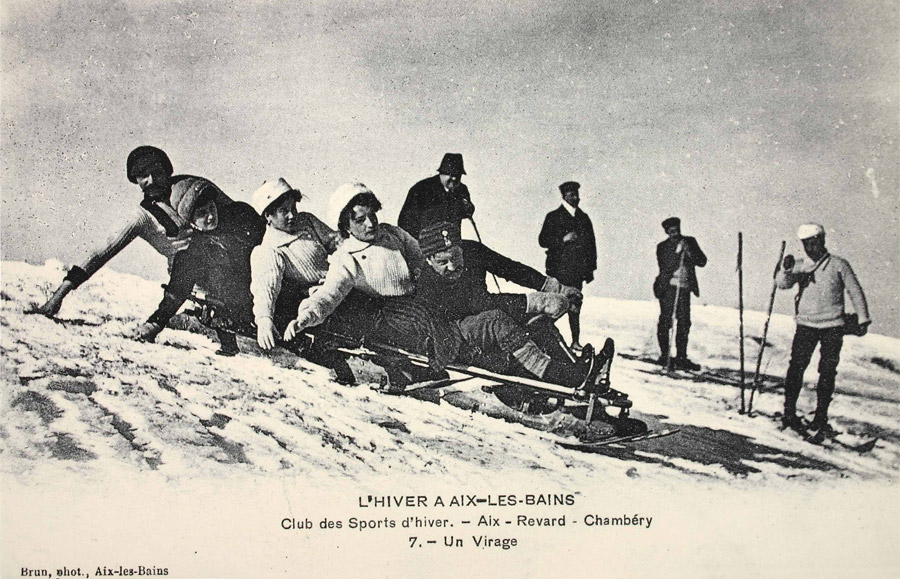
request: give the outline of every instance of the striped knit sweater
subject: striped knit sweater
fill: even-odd
[[[340,243],[340,235],[334,231],[313,215],[305,212],[299,214],[298,231],[291,234],[269,226],[260,246],[256,247],[251,255],[251,291],[254,303],[253,312],[257,326],[264,320],[273,318],[276,301],[281,291],[283,282],[286,279],[306,287],[316,285],[324,279],[328,270],[328,255],[334,252]]]
[[[335,310],[352,289],[356,289],[372,296],[401,296],[414,294],[417,274],[425,267],[426,263],[416,240],[403,230],[391,225],[381,223],[375,242],[361,242],[353,237],[347,238],[329,259],[330,265],[323,285],[299,305],[297,317],[304,317],[306,313],[312,314],[311,326],[320,324]]]

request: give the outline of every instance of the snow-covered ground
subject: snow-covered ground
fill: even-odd
[[[786,369],[794,323],[787,316],[773,316],[762,370],[764,383],[754,402],[757,416],[739,415],[737,311],[694,303],[690,356],[708,370],[707,374],[667,376],[645,360],[655,356],[656,303],[588,298],[581,317],[585,340],[600,344],[607,335],[615,337],[619,353],[613,371],[613,385],[633,398],[637,417],[682,432],[666,438],[613,447],[594,455],[561,448],[539,432],[443,404],[380,394],[365,386],[347,387],[332,382],[324,368],[248,353],[232,358],[215,357],[216,343],[202,334],[166,329],[155,344],[138,343],[123,336],[153,310],[162,292],[158,284],[105,269],[67,298],[56,321],[24,312],[47,297],[64,273],[56,261],[39,266],[10,262],[2,264],[2,374],[0,448],[4,486],[32,490],[75,481],[87,485],[130,480],[151,487],[186,488],[197,481],[249,482],[266,486],[284,480],[326,493],[329,488],[377,489],[385,481],[431,481],[446,488],[494,489],[500,481],[526,481],[529,489],[602,489],[606,493],[714,491],[718,496],[745,491],[757,497],[869,488],[886,489],[894,499],[900,454],[900,340],[874,335],[845,340],[831,415],[845,442],[854,443],[879,438],[873,450],[862,454],[845,448],[815,446],[780,428],[774,416],[782,404],[781,378]],[[746,367],[753,374],[764,315],[746,313]],[[814,409],[815,357],[801,401],[801,409]]]
[[[791,319],[777,315],[772,318],[762,371],[764,383],[753,404],[760,416],[740,416],[737,314],[730,308],[695,306],[690,355],[711,374],[667,376],[645,360],[655,357],[656,303],[589,298],[582,314],[585,338],[599,344],[606,335],[615,337],[620,354],[614,367],[614,387],[630,394],[639,415],[682,430],[680,435],[589,455],[559,448],[535,431],[455,408],[377,394],[368,388],[337,386],[324,369],[305,363],[295,367],[248,352],[231,359],[215,356],[216,343],[203,335],[166,329],[156,344],[135,343],[124,335],[153,310],[161,291],[158,284],[106,270],[68,297],[57,321],[23,313],[42,301],[61,276],[59,263],[38,267],[20,263],[3,263],[2,469],[26,476],[52,462],[78,473],[109,470],[156,470],[170,477],[226,476],[242,473],[361,478],[390,473],[430,474],[466,482],[501,471],[528,470],[534,477],[571,485],[602,475],[607,482],[640,475],[666,485],[681,482],[780,485],[786,480],[893,479],[900,464],[900,340],[876,335],[846,339],[832,414],[834,426],[852,442],[879,437],[875,449],[865,454],[810,445],[789,431],[781,431],[772,416],[781,409],[781,379],[786,367],[793,327]],[[747,372],[754,368],[764,316],[749,311],[745,319]],[[809,373],[800,408],[814,409],[815,359]]]

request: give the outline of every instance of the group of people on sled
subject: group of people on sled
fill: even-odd
[[[570,387],[585,395],[600,386],[599,371],[609,353],[586,346],[576,354],[569,350],[552,322],[581,305],[582,292],[475,242],[461,239],[461,221],[472,216],[474,207],[461,178],[465,173],[461,154],[446,153],[436,175],[412,186],[396,226],[379,221],[380,201],[374,191],[358,181],[341,185],[331,196],[325,221],[298,208],[303,195],[282,178],[267,181],[253,193],[249,204],[232,200],[207,179],[176,174],[165,151],[144,145],[131,152],[126,162],[127,178],[141,188],[144,200],[127,226],[81,266],[72,267],[52,297],[36,311],[52,317],[58,312],[63,298],[135,238],[141,237],[169,260],[170,277],[157,309],[133,333],[137,340],[153,341],[198,288],[221,306],[217,328],[221,355],[234,355],[238,350],[235,333],[254,334],[260,348],[294,347],[310,334],[380,342],[428,357],[432,375],[438,375],[450,363],[473,365]],[[489,293],[485,279],[489,273],[533,291],[525,294]],[[304,354],[339,371],[341,364],[328,352],[314,346]],[[406,379],[423,379],[410,370]]]
[[[48,301],[34,311],[55,317],[64,298],[138,236],[168,259],[170,278],[157,310],[135,331],[134,338],[152,342],[198,287],[222,305],[217,331],[223,356],[238,353],[235,333],[255,334],[260,348],[293,347],[308,334],[380,341],[428,357],[433,376],[452,363],[470,364],[570,387],[577,393],[598,392],[609,385],[599,372],[612,354],[607,347],[596,353],[589,344],[581,347],[579,317],[583,284],[591,281],[597,266],[596,242],[590,218],[579,208],[579,183],[570,180],[560,185],[562,205],[546,216],[538,241],[547,251],[546,275],[459,235],[461,222],[472,217],[475,209],[461,176],[465,175],[462,154],[446,153],[436,173],[411,187],[395,226],[379,221],[380,201],[374,191],[359,182],[343,184],[330,197],[326,221],[297,209],[303,195],[282,178],[267,181],[253,193],[250,204],[234,201],[206,178],[175,174],[167,154],[158,148],[142,145],[128,155],[127,180],[139,186],[144,196],[126,226],[79,266],[72,267]],[[795,412],[804,374],[816,345],[821,344],[817,411],[810,428],[829,434],[827,416],[844,334],[864,335],[871,321],[864,294],[848,262],[826,251],[824,227],[805,223],[797,233],[808,259],[797,261],[788,254],[776,281],[779,288],[797,287],[797,326],[785,388],[784,427],[807,427]],[[687,358],[691,294],[700,295],[695,270],[708,262],[695,238],[682,235],[680,219],[673,217],[662,222],[667,238],[656,247],[659,272],[652,289],[661,306],[657,333],[661,355],[658,363],[686,370],[700,368]],[[306,350],[307,357],[335,368],[339,378],[349,379],[339,357],[321,347]],[[523,294],[488,292],[486,278],[489,273],[533,291]],[[572,341],[567,347],[553,322],[568,313]],[[844,312],[844,293],[849,293],[857,316],[850,321]],[[422,379],[410,367],[405,379]],[[676,355],[670,359],[670,342],[673,332]]]

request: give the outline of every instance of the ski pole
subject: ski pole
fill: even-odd
[[[682,280],[679,280],[679,282],[676,286],[675,299],[672,310],[671,321],[669,332],[669,339],[667,355],[667,369],[672,370],[674,367],[674,361],[671,353],[676,334],[675,329],[677,321],[677,313],[681,290],[682,288]],[[682,249],[678,271],[682,269],[684,265],[685,249],[683,246]]]
[[[738,277],[739,303],[739,343],[740,365],[740,379],[741,399],[740,414],[745,414],[745,359],[744,336],[744,318],[743,295],[742,247],[742,232],[738,232],[738,239],[737,267]]]
[[[477,239],[479,243],[483,243],[478,229],[474,220],[471,216],[467,218],[471,223]],[[502,293],[497,278],[495,274],[491,273],[493,279],[499,293]]]
[[[766,343],[767,334],[774,304],[775,297],[777,289],[776,280],[778,274],[781,268],[782,260],[785,252],[786,242],[782,240],[778,261],[775,267],[773,278],[772,290],[770,296],[764,328],[753,381],[751,391],[747,413],[750,414],[752,411],[753,399],[759,383],[759,379],[761,364]]]

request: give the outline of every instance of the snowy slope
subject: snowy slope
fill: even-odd
[[[760,414],[753,417],[739,415],[737,312],[728,308],[695,306],[690,353],[710,374],[666,376],[642,359],[655,357],[656,303],[589,298],[581,320],[585,339],[599,344],[606,335],[615,337],[620,354],[613,371],[613,386],[630,394],[640,418],[683,429],[677,436],[609,449],[595,456],[564,449],[532,430],[445,405],[381,395],[364,386],[348,387],[331,382],[326,371],[314,365],[245,354],[232,358],[216,357],[214,342],[203,335],[166,329],[155,344],[141,344],[122,336],[153,310],[161,292],[158,284],[105,269],[67,298],[57,321],[23,312],[44,300],[63,275],[62,265],[53,261],[41,267],[11,262],[2,264],[2,385],[0,444],[3,472],[21,480],[36,480],[46,471],[73,473],[86,478],[101,478],[105,472],[159,473],[169,480],[253,476],[359,481],[402,474],[432,476],[450,484],[464,481],[468,484],[519,474],[545,484],[586,485],[599,479],[614,487],[638,479],[668,488],[737,485],[760,488],[779,488],[808,481],[826,485],[846,479],[894,484],[900,460],[900,340],[875,335],[845,340],[832,421],[850,443],[878,437],[876,447],[865,455],[841,448],[816,447],[779,428],[773,416],[781,407],[780,381],[785,371],[794,323],[784,315],[773,317],[763,368],[763,390],[753,404]],[[801,400],[802,409],[814,408],[815,358]],[[747,336],[761,334],[763,314],[746,313]],[[746,338],[748,372],[752,372],[758,349],[757,340]]]

